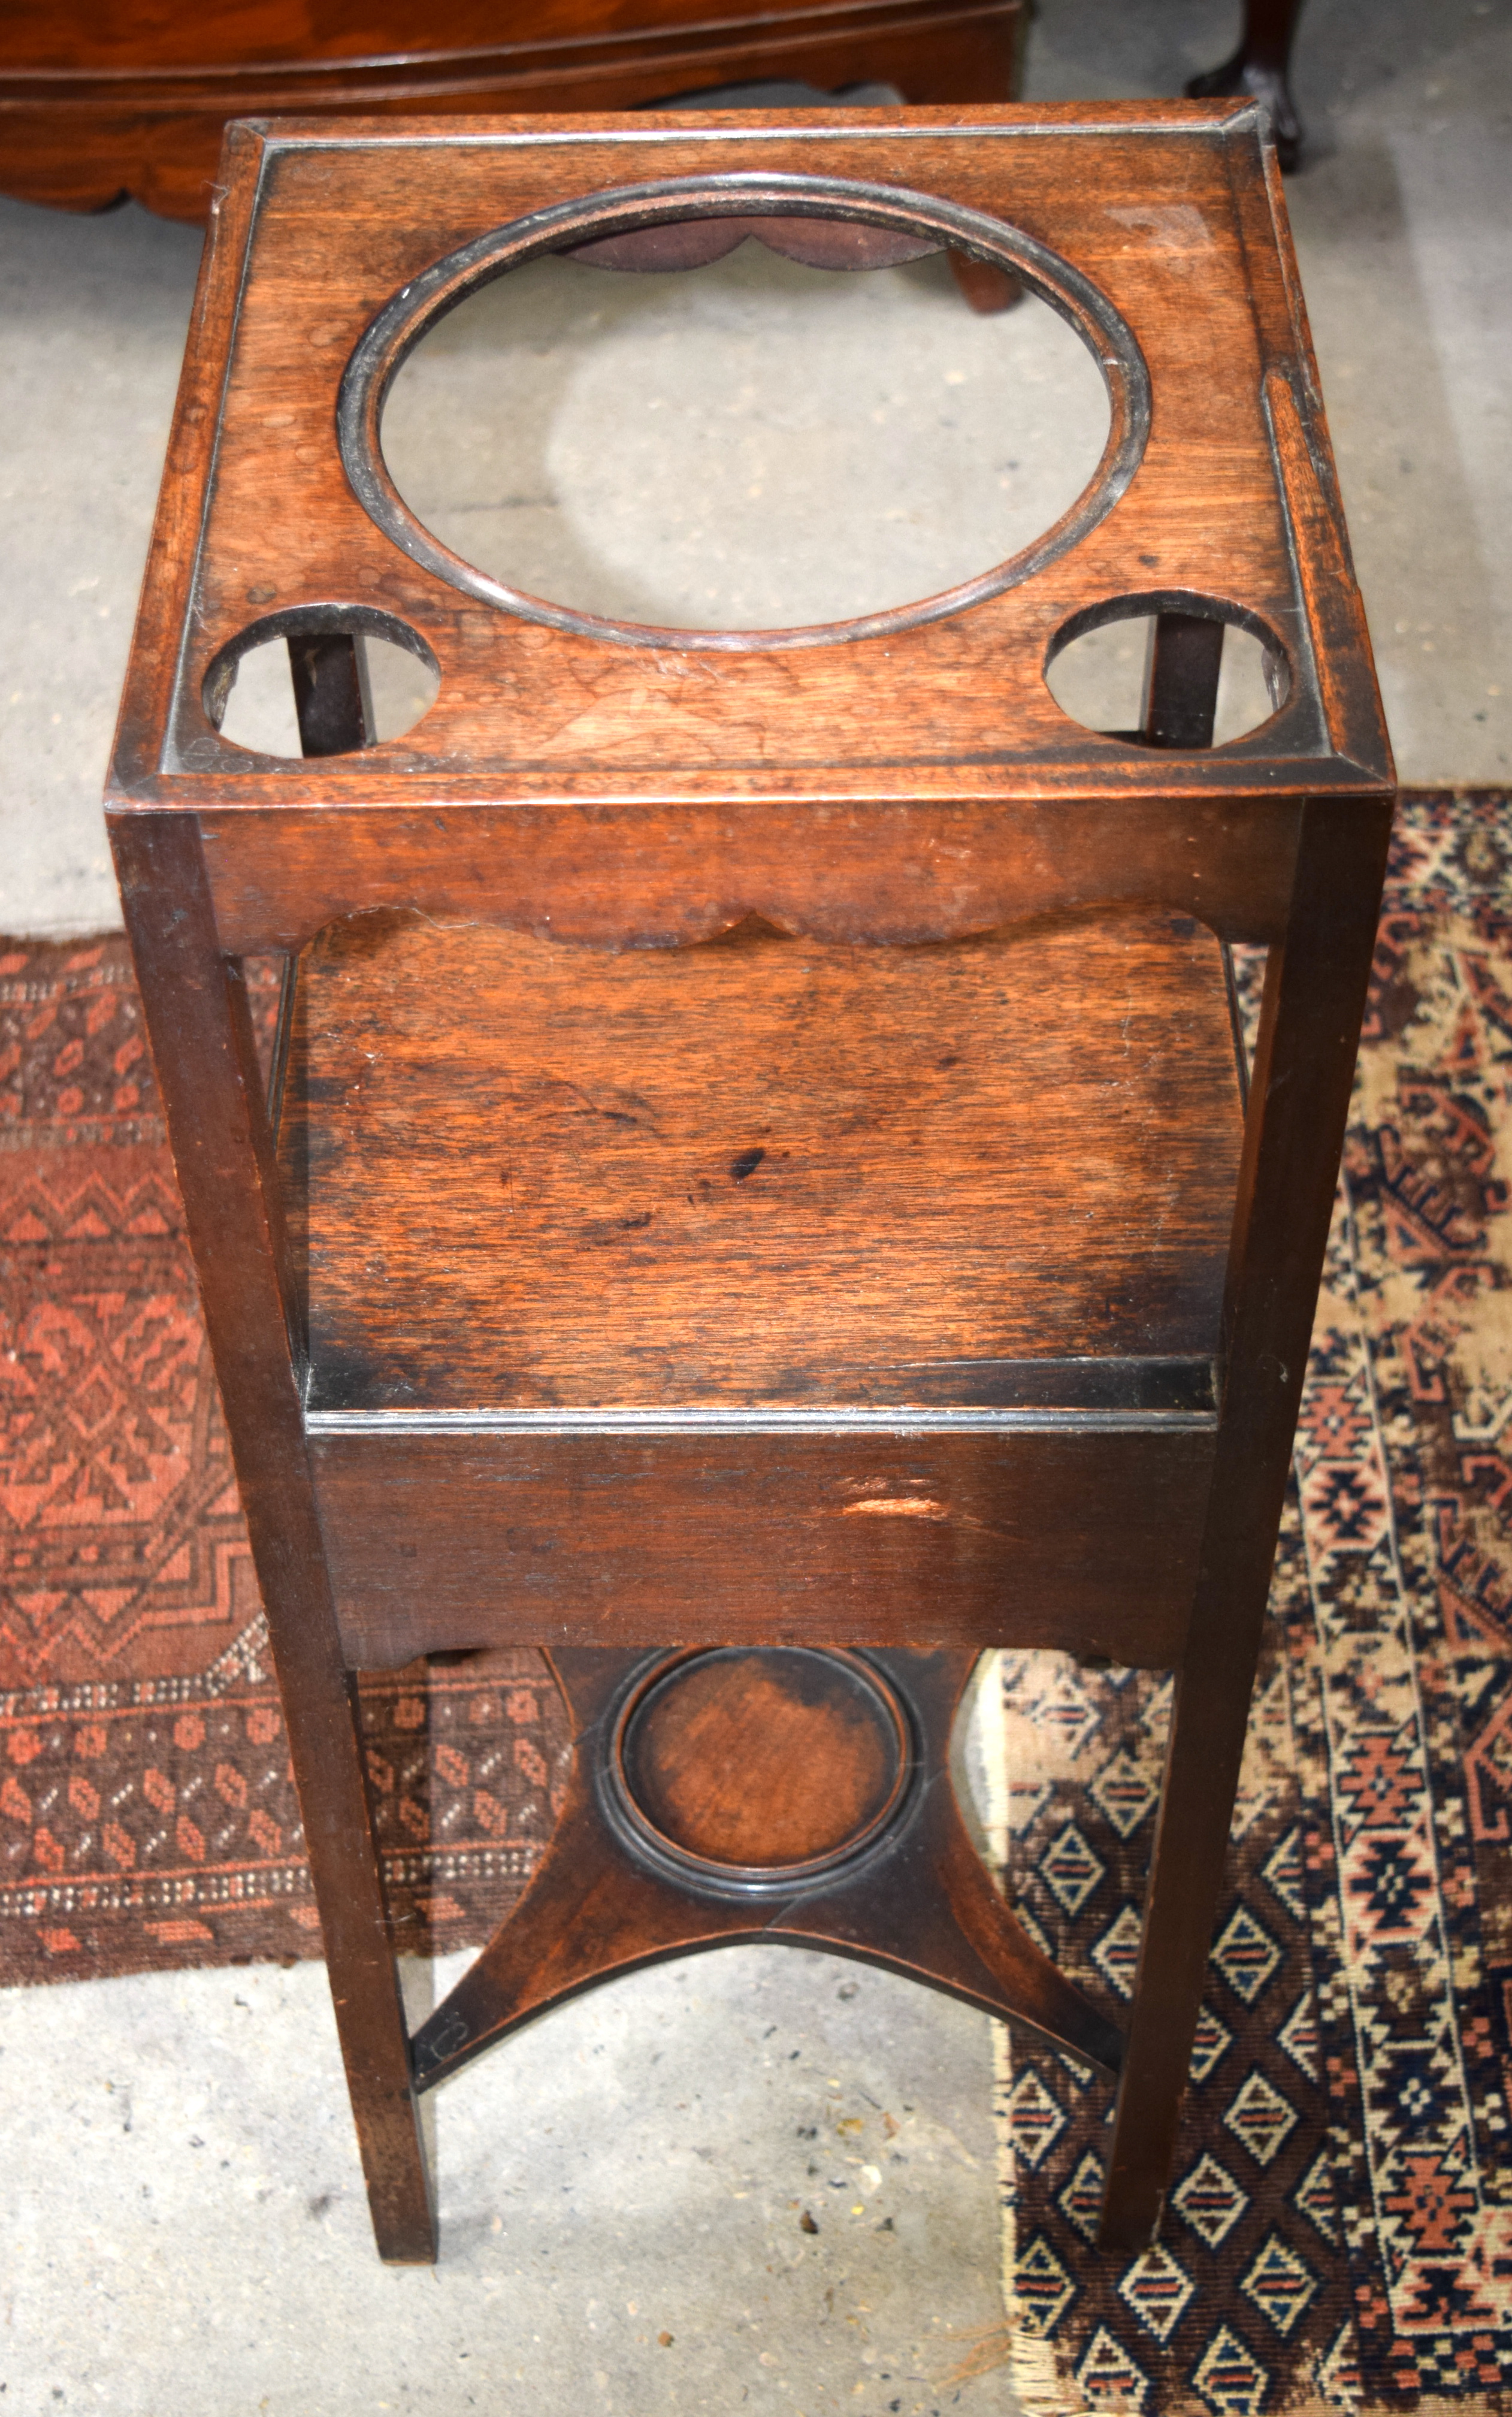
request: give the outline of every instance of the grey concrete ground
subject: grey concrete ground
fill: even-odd
[[[388,2274],[372,2260],[321,1968],[189,1975],[12,1993],[0,2001],[0,2115],[8,2170],[0,2207],[0,2408],[32,2413],[83,2407],[133,2417],[359,2411],[783,2409],[1007,2410],[1004,2370],[954,2380],[1002,2319],[988,2026],[960,2009],[826,1960],[773,1950],[733,1952],[620,1985],[556,2016],[460,2079],[437,2103],[446,2250],[436,2274]],[[837,569],[909,592],[1033,513],[1021,464],[1064,477],[1090,429],[1076,360],[1024,318],[972,322],[930,266],[856,283],[826,340],[838,392],[865,371],[854,444],[835,448],[836,414],[792,409],[793,350],[812,341],[805,280],[742,258],[679,327],[649,281],[624,281],[606,305],[527,296],[528,484],[490,492],[441,478],[425,503],[435,519],[517,494],[512,511],[474,514],[474,539],[602,600],[778,614],[783,599],[754,589],[779,486],[799,502],[790,588],[833,609]],[[1512,4],[1497,0],[1309,0],[1296,78],[1314,158],[1290,191],[1354,537],[1404,778],[1493,783],[1512,778],[1512,444],[1506,398],[1512,363]],[[129,211],[83,222],[0,203],[0,414],[6,575],[0,586],[4,848],[0,930],[67,935],[115,922],[97,800],[199,248],[195,235]],[[1231,39],[1236,9],[1217,0],[1041,0],[1028,87],[1044,98],[1172,92]],[[425,431],[467,411],[472,467],[496,460],[482,331],[415,362],[412,483],[438,476]],[[655,383],[673,351],[704,362],[737,343],[749,368],[727,424],[693,398],[692,433],[658,451]],[[828,488],[861,465],[863,478],[914,478],[854,560],[855,497]],[[632,450],[641,518],[607,509],[599,427]],[[728,440],[747,475],[721,520],[718,443]],[[234,709],[278,713],[249,670]],[[399,687],[386,708],[396,720],[423,703]]]
[[[1512,7],[1501,0],[1308,0],[1300,20],[1294,85],[1310,138],[1308,167],[1289,182],[1288,196],[1352,535],[1402,782],[1502,784],[1512,778]],[[1195,0],[1042,0],[1031,57],[1031,91],[1047,99],[1175,91],[1193,70],[1224,52],[1215,29],[1238,12]]]
[[[445,2248],[438,2270],[386,2270],[375,2260],[321,1966],[40,1989],[6,2006],[0,2068],[6,2169],[0,2255],[0,2409],[28,2417],[83,2409],[119,2417],[368,2417],[370,2411],[649,2417],[659,2411],[917,2412],[1005,2407],[990,2379],[963,2387],[952,2378],[1002,2318],[982,2024],[901,1982],[794,1950],[728,1951],[605,1988],[527,2032],[438,2095],[436,2126]]]

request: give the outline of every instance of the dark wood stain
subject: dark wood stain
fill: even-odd
[[[354,922],[331,931],[303,967],[285,1086],[280,1155],[295,1245],[308,1264],[309,1407],[324,1409],[910,1400],[902,1364],[982,1358],[1194,1356],[1216,1352],[1241,1123],[1223,967],[1212,933],[1168,919],[1130,916],[933,948],[850,948],[790,939],[750,926],[703,948],[603,953],[501,932]]]
[[[619,1435],[319,1434],[309,1447],[345,1653],[355,1666],[399,1666],[423,1651],[507,1643],[551,1645],[572,1631],[608,1646],[757,1641],[1055,1646],[1150,1667],[1178,1660],[1189,1614],[1214,1447],[1213,1428],[1106,1434],[1067,1418],[1013,1435]]]
[[[376,2236],[386,2257],[430,2258],[436,2236],[414,2093],[575,1990],[662,1957],[758,1937],[866,1957],[1014,2021],[1120,2079],[1101,2239],[1127,2256],[1157,2227],[1203,1981],[1369,964],[1394,783],[1274,161],[1254,107],[1121,103],[1084,109],[817,113],[772,128],[673,112],[616,120],[243,125],[228,137],[119,727],[108,813],[155,1056],[280,1680]],[[977,211],[1065,256],[1123,317],[1155,398],[1139,467],[1100,523],[964,609],[824,644],[550,627],[481,600],[401,550],[361,506],[336,445],[342,371],[367,326],[406,281],[520,216],[658,176],[703,179],[711,220],[738,214],[737,171],[874,184]],[[1125,2031],[1048,1962],[994,1890],[947,1783],[949,1728],[978,1651],[1008,1642],[1176,1670],[1175,1706],[1138,1981]],[[579,1740],[559,1832],[526,1900],[413,2044],[404,2037],[354,1712],[353,1668],[509,1639],[546,1644],[575,1709]],[[796,1887],[760,1858],[828,1851],[882,1785],[836,1705],[817,1719],[766,1655],[861,1653],[907,1710],[909,1785],[861,1847]],[[1071,620],[1134,599],[1159,623],[1144,727],[1132,743],[1079,730],[1050,699],[1044,661]],[[227,652],[268,611],[302,653],[307,759],[248,756],[214,727]],[[1219,607],[1263,625],[1288,659],[1288,703],[1239,746],[1203,749]],[[356,638],[389,616],[440,665],[437,705],[404,743],[366,748]],[[667,1832],[628,1812],[611,1782],[625,1694],[688,1649],[722,1649],[664,1731],[649,1724],[642,1783]],[[276,1140],[252,1051],[240,960],[298,955]],[[1218,938],[1266,943],[1267,982],[1247,1107],[1236,1085]],[[72,197],[87,200],[100,157],[82,145]]]
[[[540,1872],[521,1907],[416,2036],[416,2086],[429,2089],[542,2010],[608,1977],[688,1953],[748,1940],[827,1950],[882,1965],[1052,2040],[1105,2072],[1117,2071],[1123,2045],[1116,2025],[1047,1959],[999,1896],[964,1827],[948,1778],[949,1737],[975,1656],[950,1653],[876,1655],[877,1668],[909,1706],[917,1739],[918,1767],[906,1817],[888,1837],[888,1851],[797,1891],[781,1879],[770,1892],[718,1893],[674,1873],[630,1861],[605,1817],[594,1778],[602,1766],[618,1695],[639,1673],[635,1658],[572,1647],[552,1656],[581,1740],[560,1820]]]
[[[228,120],[319,111],[340,120],[421,111],[454,119],[488,112],[627,110],[676,95],[743,83],[797,79],[823,89],[867,82],[892,84],[909,102],[994,102],[1013,97],[1024,15],[1020,0],[854,0],[836,8],[786,0],[711,15],[703,0],[665,0],[628,8],[613,0],[517,0],[507,21],[483,0],[445,0],[424,11],[343,0],[245,0],[234,10],[189,11],[132,0],[11,0],[0,17],[0,190],[56,207],[95,212],[129,196],[164,216],[202,222],[211,214],[222,136]]]
[[[764,1648],[742,1653],[706,1653],[677,1666],[637,1708],[624,1739],[623,1768],[629,1793],[652,1827],[687,1852],[718,1866],[775,1872],[836,1853],[880,1818],[902,1775],[906,1742],[844,1660],[798,1649]]]

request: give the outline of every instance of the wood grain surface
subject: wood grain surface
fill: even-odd
[[[816,801],[792,795],[719,801],[502,801],[491,807],[435,805],[428,813],[356,806],[327,813],[247,806],[201,813],[207,868],[225,947],[234,954],[294,953],[332,920],[355,909],[415,908],[442,922],[489,920],[583,944],[621,949],[673,946],[711,938],[750,917],[820,939],[895,944],[961,937],[1031,921],[1059,910],[1141,904],[1198,917],[1227,939],[1263,944],[1281,936],[1290,904],[1300,803],[1295,798],[928,798]]]
[[[994,101],[1012,96],[1023,19],[1021,0],[869,0],[817,8],[809,0],[764,0],[760,9],[710,11],[704,0],[650,0],[626,8],[609,0],[516,0],[507,22],[479,0],[444,0],[425,10],[391,5],[380,10],[341,0],[245,0],[234,9],[189,11],[138,0],[13,0],[0,14],[0,190],[57,207],[93,212],[129,195],[163,216],[201,221],[213,215],[222,133],[228,119],[322,110],[337,116],[423,109],[464,117],[480,112],[621,109],[730,82],[797,78],[825,89],[866,81],[892,84],[909,101]]]
[[[774,1937],[869,1957],[1124,2071],[1101,2237],[1132,2254],[1157,2226],[1211,1937],[1379,900],[1393,777],[1272,151],[1253,106],[1112,104],[1033,111],[514,120],[242,127],[229,137],[120,726],[109,806],[124,895],[280,1673],[380,2244],[393,2257],[430,2255],[434,2228],[410,2095],[545,2007],[612,1972],[735,1938]],[[364,509],[335,417],[353,349],[400,290],[532,212],[585,241],[607,192],[660,178],[698,179],[695,217],[834,215],[836,183],[886,189],[862,221],[906,234],[920,209],[974,211],[1116,356],[1121,473],[1038,554],[872,632],[683,632],[553,626],[477,591]],[[611,1831],[585,1756],[643,1648],[870,1648],[915,1709],[927,1775],[885,1857],[764,1911],[669,1882]],[[352,1722],[349,1668],[512,1639],[548,1644],[577,1704],[582,1741],[558,1840],[525,1906],[405,2052]],[[1056,1972],[998,1899],[944,1780],[950,1720],[976,1649],[1003,1642],[1178,1668],[1167,1777],[1129,2042]],[[355,715],[307,712],[318,761],[248,755],[215,726],[231,657],[255,629],[314,646],[400,624],[441,669],[437,703],[402,742],[361,748]],[[1055,640],[1121,607],[1163,619],[1143,743],[1069,723],[1043,681]],[[1285,705],[1235,746],[1204,748],[1214,616],[1268,633],[1287,663]],[[276,1150],[238,1006],[242,953],[302,950]],[[1217,935],[1270,946],[1244,1127]],[[726,1817],[691,1762],[669,1782],[694,1827]],[[1148,431],[1128,400],[1148,373]]]
[[[401,1666],[420,1652],[571,1639],[617,1648],[703,1642],[1051,1647],[1147,1667],[1177,1663],[1186,1637],[1214,1451],[1212,1427],[1153,1420],[1143,1428],[1085,1431],[1066,1420],[1006,1435],[597,1436],[321,1435],[310,1445],[320,1518],[345,1657],[355,1667]]]
[[[1236,1067],[1219,947],[1202,926],[1133,914],[929,948],[837,948],[748,925],[696,948],[605,953],[514,934],[368,917],[334,928],[307,959],[297,995],[280,1146],[295,1249],[306,1268],[310,1410],[894,1403],[971,1398],[969,1362],[1048,1357],[1202,1356],[1215,1351],[1241,1129]]]
[[[855,1849],[900,1802],[912,1758],[906,1713],[855,1657],[802,1648],[761,1648],[743,1651],[715,1649],[679,1660],[635,1702],[614,1747],[615,1769],[630,1804],[660,1840],[680,1853],[721,1870],[774,1875]]]
[[[1347,576],[1327,438],[1278,191],[1267,179],[1263,117],[1241,104],[1038,110],[796,113],[779,127],[679,112],[625,121],[479,120],[445,150],[446,126],[245,129],[227,148],[232,215],[211,251],[190,351],[155,563],[153,607],[187,633],[184,651],[138,650],[123,716],[114,783],[120,807],[146,811],[186,795],[219,818],[218,896],[268,843],[256,829],[235,839],[236,808],[386,811],[533,799],[554,819],[564,801],[692,798],[1232,799],[1262,817],[1287,797],[1389,786],[1389,766],[1357,595]],[[539,209],[655,180],[758,174],[914,190],[1017,230],[1090,280],[1126,327],[1157,398],[1136,475],[1099,524],[1026,576],[960,611],[858,641],[782,646],[780,631],[746,639],[653,631],[617,640],[530,621],[471,595],[405,554],[363,509],[338,452],[335,412],[347,362],[372,319],[401,289],[457,250]],[[1056,635],[1081,614],[1162,598],[1175,609],[1246,615],[1271,633],[1289,666],[1288,702],[1262,729],[1220,750],[1154,750],[1081,729],[1053,703],[1043,672]],[[272,616],[362,610],[401,622],[441,667],[437,701],[403,739],[313,763],[248,754],[219,737],[205,697],[222,653]],[[1317,481],[1304,491],[1280,474],[1266,378],[1287,386]],[[1309,630],[1309,597],[1331,595],[1327,712]],[[202,435],[217,427],[213,478]]]

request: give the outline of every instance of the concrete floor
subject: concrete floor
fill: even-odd
[[[17,1992],[0,1999],[0,2109],[9,2169],[0,2224],[0,2407],[328,2417],[385,2409],[650,2411],[744,2408],[1008,2410],[1005,2370],[960,2376],[1002,2320],[989,2026],[888,1979],[777,1949],[733,1951],[613,1987],[541,2025],[438,2096],[445,2256],[436,2274],[386,2273],[372,2258],[321,1967],[200,1974]],[[1506,398],[1512,363],[1512,4],[1499,0],[1309,0],[1296,77],[1313,155],[1290,194],[1356,549],[1404,780],[1512,780],[1512,440]],[[0,403],[7,574],[0,599],[5,783],[0,929],[39,935],[96,931],[117,921],[97,802],[199,250],[195,233],[129,211],[78,221],[0,202]],[[1051,484],[1087,434],[1069,408],[1078,365],[1033,342],[1033,321],[971,322],[925,263],[865,300],[865,345],[891,347],[868,410],[873,478],[929,434],[935,478],[862,550],[862,581],[923,578],[929,543],[978,543],[983,505],[968,465],[1011,378],[1026,416],[991,470],[993,512],[1024,509],[1020,437]],[[623,281],[611,377],[586,328],[538,296],[524,348],[536,359],[530,538],[548,574],[620,594],[645,563],[635,523],[607,523],[593,483],[596,414],[625,441],[624,379],[633,369],[648,414],[669,342],[638,281]],[[1224,52],[1237,10],[1216,0],[1042,0],[1028,60],[1032,97],[1166,93]],[[823,410],[773,441],[773,390],[759,375],[803,284],[741,261],[686,338],[747,342],[752,392],[733,435],[757,486],[779,465],[800,503],[854,464]],[[634,456],[663,596],[749,584],[751,519],[690,510],[673,525],[688,448],[656,454],[646,419]],[[834,570],[833,523],[784,592]],[[236,709],[278,715],[279,696],[247,675]],[[437,515],[479,500],[457,483],[431,498]]]
[[[905,1983],[809,1953],[774,1948],[719,1953],[604,1988],[522,2035],[436,2100],[444,2253],[437,2270],[386,2270],[375,2259],[321,1966],[249,1969],[39,1989],[6,2005],[0,2082],[8,2171],[0,2235],[0,2408],[29,2416],[94,2409],[114,2417],[367,2417],[371,2410],[643,2417],[663,2411],[945,2411],[962,2392],[953,2374],[1002,2321],[984,2023]],[[1008,2405],[989,2381],[965,2387],[961,2406],[982,2411]]]

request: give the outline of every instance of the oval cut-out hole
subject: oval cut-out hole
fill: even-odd
[[[439,668],[416,633],[406,631],[402,639],[382,635],[373,627],[342,627],[340,614],[321,617],[317,626],[301,626],[304,616],[273,616],[267,635],[257,635],[257,625],[221,651],[205,680],[205,707],[224,738],[253,753],[285,758],[340,753],[402,737],[424,717],[439,691]],[[374,613],[361,618],[400,631],[404,625]]]
[[[1090,628],[1076,628],[1052,654],[1044,677],[1060,709],[1082,726],[1135,744],[1181,748],[1223,746],[1241,738],[1270,719],[1286,698],[1290,680],[1281,648],[1205,600],[1174,597],[1164,613],[1147,609],[1111,615]]]
[[[1077,501],[1096,477],[1111,424],[1107,388],[1088,343],[1037,296],[991,318],[966,309],[943,254],[856,274],[809,267],[749,240],[706,266],[645,277],[562,258],[538,259],[487,284],[442,319],[398,371],[385,406],[381,442],[389,473],[408,507],[432,534],[476,570],[538,600],[614,621],[688,631],[761,631],[826,624],[906,606],[988,572],[1035,540]]]

